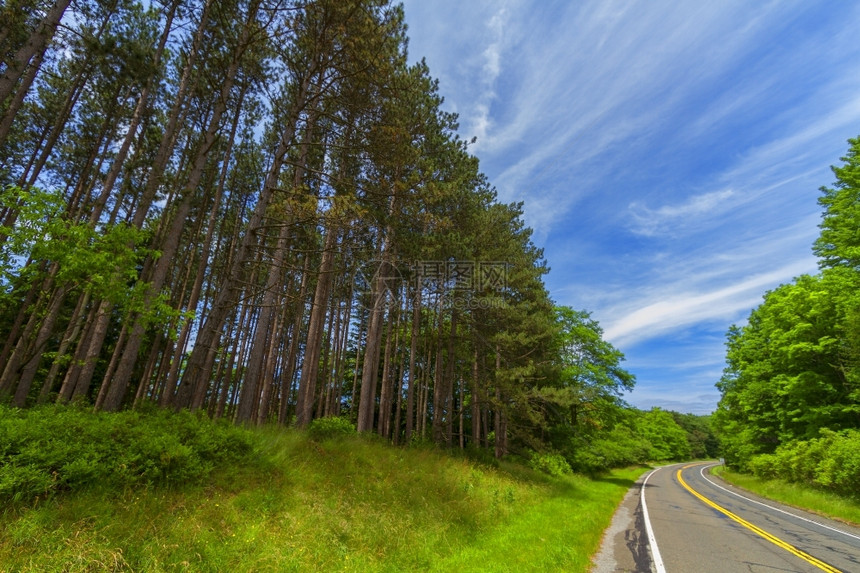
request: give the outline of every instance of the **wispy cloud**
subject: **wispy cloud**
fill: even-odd
[[[628,208],[634,223],[633,229],[635,233],[647,236],[668,232],[673,233],[680,227],[687,227],[695,225],[700,225],[703,218],[713,218],[725,212],[730,206],[729,200],[735,194],[732,190],[728,189],[689,197],[682,204],[674,205],[664,205],[656,209],[652,209],[638,202],[631,203]]]
[[[508,69],[518,73],[500,78],[515,85],[506,95],[506,105],[500,104],[494,126],[487,131],[482,149],[488,152],[491,165],[495,156],[506,158],[494,180],[504,199],[526,199],[528,222],[543,230],[561,222],[579,200],[599,188],[602,173],[627,159],[625,146],[638,146],[649,134],[665,128],[685,98],[694,97],[708,79],[717,76],[735,62],[752,33],[734,35],[731,42],[719,41],[721,35],[736,31],[737,23],[730,17],[737,7],[721,2],[719,8],[699,9],[696,14],[685,13],[674,3],[612,3],[603,1],[553,12],[550,22],[538,12],[517,21],[522,29],[520,43],[512,48]],[[561,174],[576,173],[576,179],[562,179]]]
[[[768,272],[755,275],[733,285],[711,290],[680,293],[661,298],[652,302],[642,301],[644,305],[609,325],[605,331],[606,338],[619,346],[631,345],[648,338],[652,338],[669,331],[706,321],[719,320],[730,320],[740,312],[750,309],[759,303],[765,289],[810,270],[810,260],[801,260]]]
[[[475,152],[479,152],[493,125],[491,114],[491,107],[496,96],[495,84],[502,70],[502,59],[505,48],[506,29],[509,12],[503,3],[489,20],[486,25],[489,41],[483,51],[483,64],[481,68],[480,80],[481,92],[473,105],[472,109],[468,110],[465,118],[468,124],[463,128],[477,138],[477,145],[473,148]]]
[[[473,148],[502,201],[525,201],[525,217],[553,269],[547,281],[556,302],[593,311],[609,339],[631,357],[629,368],[642,368],[635,399],[665,405],[673,398],[703,408],[715,403],[712,378],[719,375],[722,335],[731,323],[743,320],[767,290],[817,268],[810,250],[819,223],[818,188],[833,181],[828,166],[837,162],[860,123],[860,45],[856,42],[860,5],[842,5],[838,15],[828,6],[792,0],[752,4],[744,0],[682,4],[672,0],[587,0],[583,1],[491,0],[405,0],[414,57],[427,56],[434,76],[438,74],[447,109],[460,113],[462,137],[480,139]],[[670,369],[653,364],[683,355]]]

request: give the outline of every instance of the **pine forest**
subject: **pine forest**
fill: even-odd
[[[522,219],[522,204],[502,204],[457,131],[457,117],[441,109],[443,100],[425,63],[408,64],[403,8],[382,0],[216,1],[62,1],[6,3],[3,9],[0,157],[3,274],[0,304],[0,398],[18,408],[50,402],[91,404],[97,411],[117,411],[152,403],[166,409],[200,411],[244,425],[273,423],[303,428],[316,418],[344,416],[362,432],[375,432],[396,444],[426,439],[444,446],[489,448],[499,457],[513,448],[539,451],[571,436],[574,428],[601,427],[622,408],[621,393],[633,387],[634,377],[619,366],[624,356],[601,338],[600,328],[587,312],[554,306],[542,281],[548,268]]]

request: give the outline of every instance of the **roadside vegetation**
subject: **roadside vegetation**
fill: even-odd
[[[630,407],[622,398],[636,381],[589,312],[555,304],[543,282],[548,266],[523,219],[523,205],[501,203],[449,112],[424,60],[410,65],[403,5],[387,0],[180,0],[165,3],[22,0],[2,10],[12,34],[3,37],[0,90],[0,498],[4,508],[0,555],[8,569],[406,570],[492,568],[583,570],[616,503],[637,472],[606,473],[651,461],[678,461],[716,455],[710,418]]]
[[[0,522],[0,569],[19,571],[311,571],[553,571],[585,571],[618,502],[644,468],[617,470],[592,479],[567,473],[553,477],[517,463],[445,453],[430,444],[393,448],[377,437],[357,435],[350,424],[325,419],[305,432],[270,427],[247,430],[188,414],[173,415],[162,412],[98,414],[77,409],[56,407],[0,412],[2,511]],[[39,438],[39,431],[67,427],[59,439]]]
[[[2,37],[0,120],[0,403],[26,409],[49,404],[90,404],[97,413],[142,410],[189,411],[248,427],[273,425],[305,429],[321,418],[345,418],[360,433],[377,435],[396,445],[428,440],[443,449],[476,450],[499,459],[509,455],[558,471],[596,472],[654,459],[680,460],[699,455],[702,423],[666,411],[637,412],[621,399],[636,381],[588,311],[556,304],[543,281],[550,268],[523,219],[523,205],[502,203],[458,129],[425,62],[409,56],[404,7],[390,0],[181,0],[165,3],[21,0],[2,12],[14,34]],[[33,488],[66,487],[95,474],[87,457],[46,478],[20,469]],[[201,470],[213,460],[183,460],[185,444],[169,442],[153,453]],[[46,428],[43,439],[65,435],[63,428]],[[145,474],[152,479],[165,469],[157,464]]]
[[[856,497],[846,496],[824,491],[801,483],[791,482],[781,479],[770,479],[758,477],[751,474],[734,471],[724,467],[713,468],[713,472],[730,483],[766,498],[770,499],[860,527],[860,500]]]
[[[819,510],[838,494],[851,510],[843,517],[857,523],[856,506],[860,489],[860,230],[860,138],[849,140],[849,148],[842,165],[832,168],[837,180],[832,188],[823,187],[819,203],[823,209],[820,235],[812,247],[819,260],[820,272],[816,275],[805,275],[766,294],[761,305],[751,312],[746,325],[731,327],[727,342],[727,368],[718,386],[723,396],[713,417],[727,464],[736,471],[754,475],[756,479],[728,473],[734,479],[774,492],[775,496],[797,499],[797,504]],[[813,492],[799,494],[809,488],[821,491],[821,498],[805,497]],[[814,499],[808,505],[800,499]]]

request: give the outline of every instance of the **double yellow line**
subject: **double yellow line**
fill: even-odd
[[[693,466],[685,466],[677,471],[677,478],[679,482],[686,490],[710,507],[722,513],[736,522],[754,532],[774,544],[828,573],[842,573],[841,571],[765,531],[715,503],[690,487],[685,481],[682,476],[682,470]]]

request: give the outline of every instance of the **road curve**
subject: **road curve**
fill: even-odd
[[[625,500],[616,515],[624,517],[624,525],[613,522],[613,531],[608,534],[593,571],[603,573],[615,572],[720,573],[799,572],[860,573],[860,529],[836,522],[761,498],[729,485],[706,472],[714,463],[701,464],[680,464],[658,468],[646,476]]]

